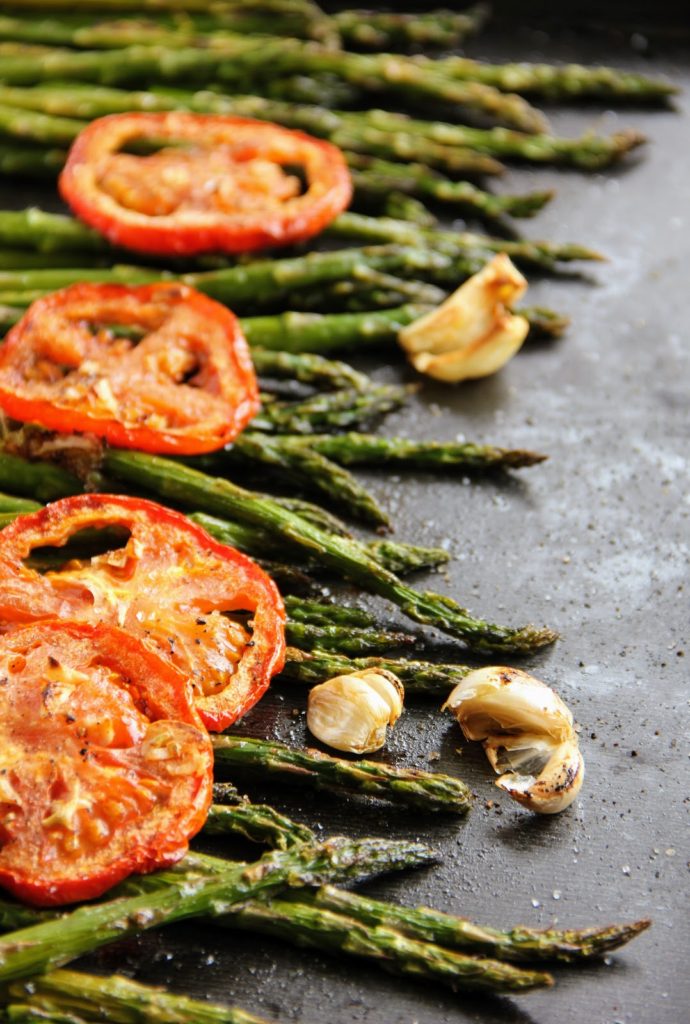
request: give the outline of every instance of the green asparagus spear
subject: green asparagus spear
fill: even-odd
[[[281,448],[311,449],[345,466],[360,465],[376,466],[391,464],[401,468],[412,468],[429,471],[441,471],[445,468],[456,467],[464,472],[482,472],[508,468],[512,469],[535,465],[548,457],[535,452],[502,448],[465,442],[413,441],[401,438],[349,432],[344,434],[299,436],[281,435],[277,440]]]
[[[289,620],[286,625],[286,639],[288,643],[305,651],[330,652],[354,657],[379,654],[417,643],[417,637],[398,631],[392,631],[379,628],[331,625],[317,625],[309,623],[296,622]]]
[[[476,4],[459,12],[448,10],[433,10],[428,12],[411,14],[363,10],[346,10],[335,12],[333,20],[346,46],[355,49],[396,51],[419,47],[449,49],[460,47],[468,36],[479,31],[488,17],[488,7],[484,4]]]
[[[312,625],[335,625],[365,628],[375,625],[377,617],[364,609],[341,604],[318,601],[292,596],[285,598],[285,606],[290,618],[294,622],[302,622]]]
[[[222,83],[238,83],[248,78],[259,81],[276,75],[296,73],[332,74],[358,89],[364,95],[386,93],[404,98],[407,102],[440,101],[455,108],[459,114],[480,114],[498,123],[528,132],[544,131],[546,124],[544,116],[518,95],[505,93],[481,83],[460,81],[432,67],[422,66],[409,58],[386,54],[367,55],[348,53],[297,40],[268,36],[258,39],[228,33],[217,48],[167,48],[165,44],[146,46],[136,45],[108,51],[59,49],[43,54],[40,63],[28,56],[0,56],[0,78],[9,84],[21,85],[56,79],[68,79],[110,85],[134,85],[145,83],[205,82],[215,79]]]
[[[404,683],[406,693],[442,699],[446,697],[452,688],[472,670],[472,666],[457,664],[445,664],[414,660],[373,657],[348,658],[331,652],[317,651],[305,652],[290,646],[287,652],[286,663],[280,679],[312,685],[317,684],[335,676],[370,668],[382,668],[392,672]]]
[[[0,103],[75,118],[90,118],[132,109],[153,110],[187,109],[199,112],[235,114],[273,121],[329,139],[341,148],[395,159],[400,156],[402,145],[410,153],[424,152],[426,142],[451,149],[472,150],[498,160],[508,159],[537,163],[559,164],[593,170],[609,166],[646,140],[635,131],[623,131],[606,137],[590,133],[580,137],[568,138],[545,134],[531,134],[503,128],[485,129],[439,121],[423,120],[386,110],[336,111],[313,104],[293,104],[251,95],[233,96],[205,91],[175,90],[140,92],[71,83],[67,86],[40,86],[33,88],[0,87]]]
[[[364,926],[353,917],[344,916],[308,903],[286,903],[278,898],[246,904],[221,920],[221,924],[269,934],[320,950],[327,949],[338,954],[345,952],[379,962],[385,969],[395,973],[440,982],[456,990],[503,992],[518,992],[553,985],[553,979],[549,974],[515,967],[498,961],[476,958],[408,938],[398,932],[383,926]]]
[[[246,523],[228,521],[200,512],[193,512],[188,517],[221,541],[236,547],[253,557],[260,558],[269,555],[284,557],[288,554],[300,558],[301,564],[310,572],[317,572],[323,565],[319,558],[310,556],[300,544],[292,544],[284,537],[277,538],[270,532]],[[419,570],[436,568],[449,560],[449,555],[444,549],[423,547],[390,541],[374,541],[363,545],[369,556],[387,570],[400,574],[405,574]],[[0,473],[2,461],[0,456]]]
[[[247,801],[242,801],[238,804],[230,807],[218,804],[211,805],[203,830],[205,834],[218,835],[237,835],[256,843],[266,844],[274,849],[285,850],[300,843],[316,841],[312,830],[294,821],[267,805],[254,804]]]
[[[386,198],[383,205],[383,215],[407,221],[423,228],[438,228],[438,217],[419,199],[401,192],[392,191]]]
[[[527,319],[529,323],[529,337],[540,338],[558,338],[566,331],[570,323],[570,318],[561,313],[545,307],[517,307],[514,311]]]
[[[81,493],[83,489],[81,482],[73,475],[60,467],[49,463],[32,462],[4,451],[0,451],[0,486],[17,491],[20,495],[29,497],[42,503]],[[26,511],[22,508],[15,511]]]
[[[269,466],[278,471],[280,477],[297,484],[319,492],[339,504],[342,513],[376,526],[390,527],[390,519],[373,497],[349,472],[317,451],[297,447],[283,447],[277,443],[280,439],[248,431],[237,438],[229,451],[224,454],[223,462],[255,469],[258,465]]]
[[[257,497],[224,479],[214,478],[166,459],[141,453],[110,450],[105,454],[104,469],[109,476],[155,491],[159,495],[214,514],[253,524],[303,548],[311,555],[319,558],[324,566],[342,573],[364,587],[394,602],[413,620],[438,628],[463,641],[473,649],[483,653],[530,653],[555,641],[554,631],[528,626],[516,629],[487,623],[473,617],[450,598],[431,592],[415,591],[377,563],[363,546],[352,540],[327,534],[269,499]]]
[[[328,885],[314,891],[297,893],[280,899],[312,905],[340,914],[350,915],[363,924],[374,927],[381,925],[421,942],[429,942],[451,949],[459,949],[476,955],[517,962],[546,961],[570,963],[600,957],[625,944],[650,925],[648,918],[627,924],[579,929],[554,929],[540,930],[519,926],[506,930],[479,925],[468,920],[425,907],[411,908],[377,900]]]
[[[553,270],[558,262],[570,262],[576,260],[603,260],[601,254],[591,248],[571,243],[555,243],[531,240],[512,240],[481,235],[421,228],[406,221],[383,217],[370,217],[348,211],[335,219],[326,231],[332,237],[349,241],[355,239],[369,243],[389,243],[423,245],[439,248],[450,254],[464,252],[484,252],[486,260],[495,252],[506,252],[516,263],[548,270]]]
[[[392,190],[466,210],[482,218],[499,219],[505,215],[524,218],[534,216],[553,196],[553,191],[546,190],[516,195],[500,195],[486,192],[469,182],[454,180],[421,163],[395,163],[370,154],[374,139],[386,135],[377,128],[366,128],[358,137],[363,139],[364,154],[355,150],[355,137],[344,139],[348,151],[346,154],[357,196],[369,199],[375,197],[386,199]],[[418,154],[420,150],[419,139],[412,138],[412,152]]]
[[[30,499],[18,497],[0,492],[0,512],[5,513],[13,513],[20,514],[35,511],[41,508],[41,503]]]
[[[9,986],[9,996],[14,1000],[26,1000],[30,1008],[44,1014],[85,1014],[85,1020],[97,1020],[114,1024],[131,1024],[144,1021],[148,1024],[255,1024],[268,1024],[261,1019],[238,1008],[201,1001],[172,993],[163,988],[146,985],[118,975],[107,977],[65,970],[57,970]],[[61,1016],[38,1016],[27,1020],[81,1021],[83,1017]],[[16,1017],[11,1019],[21,1020],[26,1018]]]
[[[35,146],[21,146],[1,143],[0,148],[0,174],[13,175],[20,175],[41,181],[54,179],[63,166],[67,155],[65,149],[47,149]]]
[[[428,848],[412,842],[376,840],[352,840],[337,838],[317,845],[298,845],[286,851],[272,851],[251,865],[230,865],[227,871],[216,876],[198,879],[196,885],[180,886],[171,885],[133,897],[124,897],[100,904],[85,905],[55,921],[47,921],[12,933],[0,941],[0,985],[61,966],[112,941],[193,916],[208,915],[215,917],[227,912],[236,904],[290,886],[322,884],[326,881],[343,881],[380,872],[428,862],[431,855]]]
[[[431,307],[424,305],[405,305],[396,308],[356,313],[325,314],[296,312],[292,311],[272,316],[242,318],[242,328],[251,346],[257,348],[295,352],[310,352],[328,354],[342,351],[372,347],[395,340],[400,329],[426,313]]]
[[[394,385],[380,384],[363,391],[347,388],[327,393],[317,393],[301,401],[285,402],[277,401],[264,405],[261,412],[252,422],[254,430],[280,434],[287,433],[306,434],[345,429],[355,425],[369,423],[401,407],[409,396],[409,388]]]
[[[457,778],[408,768],[396,768],[382,763],[363,760],[351,761],[324,754],[316,750],[301,750],[288,747],[282,743],[229,734],[212,737],[216,768],[266,773],[278,779],[293,780],[297,774],[301,783],[331,791],[360,793],[427,810],[466,814],[471,806],[471,793],[467,786]]]
[[[455,56],[432,62],[434,67],[441,67],[445,73],[459,80],[472,80],[523,95],[537,96],[550,101],[564,101],[595,98],[611,102],[660,103],[678,92],[678,88],[666,81],[635,73],[604,66],[589,67],[577,64],[554,65],[522,63],[492,64]]]
[[[257,373],[278,378],[295,379],[303,383],[331,389],[349,388],[362,392],[368,391],[373,385],[372,379],[344,362],[330,360],[314,354],[295,354],[288,351],[267,350],[259,348],[253,353],[253,362]]]

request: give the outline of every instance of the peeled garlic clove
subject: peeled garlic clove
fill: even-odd
[[[491,666],[470,672],[452,691],[443,707],[452,710],[467,739],[479,740],[496,733],[532,733],[551,737],[558,742],[571,737],[573,721],[571,711],[550,687],[521,670],[502,666]]]
[[[309,693],[307,713],[307,726],[316,738],[335,749],[353,753],[368,753],[378,750],[384,745],[388,726],[393,726],[402,713],[404,692],[401,682],[393,673],[377,669],[366,669],[353,673],[333,678],[313,688]]]
[[[585,772],[584,761],[575,739],[570,739],[558,744],[551,745],[551,754],[537,775],[527,770],[527,774],[511,772],[503,775],[497,780],[496,785],[503,789],[515,800],[535,813],[550,814],[558,813],[568,807],[575,799],[581,788]]]
[[[495,256],[482,270],[472,276],[438,307],[400,330],[398,338],[416,369],[437,379],[452,382],[483,377],[496,372],[519,350],[529,330],[527,318],[511,313],[508,306],[518,300],[527,290],[527,282],[504,252]]]

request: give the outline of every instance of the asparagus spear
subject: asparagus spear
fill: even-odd
[[[434,228],[438,226],[438,217],[419,199],[401,192],[392,191],[384,200],[383,211],[384,215],[397,219],[404,220],[424,228]]]
[[[278,470],[281,475],[296,483],[318,491],[340,504],[342,512],[376,526],[390,527],[390,520],[387,514],[361,484],[346,470],[317,451],[306,448],[280,446],[277,439],[252,432],[239,436],[229,452],[225,453],[225,459],[232,465],[238,463],[255,469],[258,465],[266,465]]]
[[[46,149],[41,147],[0,144],[0,173],[10,175],[20,175],[41,180],[48,179],[54,179],[63,166],[67,155],[64,149]]]
[[[362,608],[333,603],[311,600],[293,596],[285,598],[285,607],[292,622],[303,622],[312,625],[330,625],[351,626],[363,628],[375,625],[376,617]]]
[[[308,434],[324,431],[340,430],[357,424],[368,423],[401,407],[409,396],[409,388],[394,385],[380,384],[363,391],[345,387],[335,392],[315,394],[301,401],[264,403],[262,411],[252,422],[255,430],[280,434],[285,433]]]
[[[331,652],[318,651],[306,652],[290,647],[287,651],[286,664],[279,679],[310,684],[318,684],[329,678],[367,668],[384,668],[394,673],[403,683],[408,694],[445,698],[453,687],[474,668],[468,665],[433,663],[424,661],[375,657],[348,658]]]
[[[81,482],[73,475],[60,467],[49,463],[36,463],[0,450],[0,487],[10,487],[21,495],[29,497],[42,503],[81,493],[83,489]],[[14,511],[26,511],[23,507]],[[8,507],[7,511],[13,510]]]
[[[499,219],[505,215],[524,218],[534,216],[554,196],[552,189],[516,195],[498,195],[484,191],[467,181],[453,180],[423,164],[415,163],[398,164],[368,154],[374,145],[373,141],[386,134],[374,128],[361,133],[363,154],[355,150],[355,136],[345,140],[348,144],[346,155],[357,197],[366,199],[377,198],[385,200],[391,191],[395,191],[416,196],[470,212],[482,218]],[[417,154],[420,150],[419,139],[413,139],[412,151]]]
[[[430,306],[409,304],[391,309],[353,313],[321,314],[290,311],[279,315],[246,318],[242,318],[242,328],[252,348],[256,348],[296,352],[332,353],[355,348],[375,346],[395,340],[400,329],[426,313]]]
[[[318,557],[324,566],[340,572],[366,588],[396,603],[413,620],[439,628],[463,641],[473,649],[485,653],[530,653],[555,641],[557,635],[549,629],[537,629],[531,626],[512,628],[490,624],[474,618],[451,599],[435,593],[414,591],[375,561],[363,546],[349,539],[330,535],[268,499],[257,497],[224,479],[214,478],[166,459],[141,453],[110,450],[105,454],[104,469],[109,475],[156,492],[162,496],[211,513],[254,524],[285,540],[302,546],[310,555]]]
[[[256,843],[266,844],[274,849],[284,850],[301,843],[315,841],[315,835],[312,830],[294,821],[267,805],[254,804],[242,799],[236,806],[212,805],[203,829],[204,833],[214,835],[235,834]]]
[[[290,920],[290,906],[294,904],[314,906],[336,915],[346,915],[363,925],[384,926],[420,942],[505,961],[521,963],[538,962],[576,963],[599,958],[623,946],[649,927],[651,923],[649,919],[605,926],[595,926],[579,929],[535,929],[519,926],[501,930],[426,907],[414,908],[373,899],[365,894],[351,892],[327,884],[313,890],[300,890],[293,894],[286,893],[280,897],[285,920]],[[0,924],[4,929],[25,927],[55,917],[55,911],[39,910],[6,900],[0,900]],[[212,857],[193,855],[197,870],[217,874],[224,862]],[[119,887],[118,891],[136,890],[130,880]],[[156,876],[150,876],[146,883],[157,885]],[[177,870],[183,870],[187,863],[185,859]]]
[[[20,514],[35,511],[41,508],[41,504],[30,499],[18,497],[0,492],[0,513],[13,513]]]
[[[279,897],[281,902],[288,900],[351,916],[364,925],[393,929],[418,941],[429,942],[451,949],[459,949],[476,955],[517,962],[554,961],[569,963],[600,957],[622,946],[648,927],[651,923],[647,918],[626,924],[580,929],[552,929],[540,930],[519,926],[506,930],[497,929],[425,907],[411,908],[377,900],[328,885],[317,890]]]
[[[316,845],[298,845],[286,851],[272,851],[249,866],[231,864],[223,874],[198,879],[194,886],[167,885],[155,891],[98,904],[85,905],[55,921],[46,921],[12,933],[0,941],[0,983],[4,984],[61,966],[116,939],[121,939],[164,924],[199,915],[220,916],[241,902],[290,886],[321,884],[326,881],[345,880],[429,862],[431,854],[428,848],[414,842],[336,838]]]
[[[59,969],[24,982],[16,982],[9,987],[9,997],[14,1000],[26,1000],[29,1008],[40,1014],[67,1014],[67,1016],[10,1017],[10,1020],[30,1020],[81,1021],[82,1017],[74,1018],[70,1014],[84,1014],[87,1020],[107,1021],[113,1024],[131,1024],[138,1021],[154,1024],[184,1024],[189,1021],[198,1024],[268,1024],[261,1019],[238,1008],[201,1001],[172,993],[163,988],[146,985],[118,975],[108,977]]]
[[[335,238],[349,241],[356,239],[370,243],[391,243],[431,246],[452,254],[466,251],[475,252],[483,250],[487,261],[494,252],[506,252],[515,262],[552,271],[558,262],[570,262],[576,260],[603,260],[602,256],[591,248],[571,243],[555,243],[531,240],[512,240],[469,233],[423,228],[405,221],[387,217],[371,217],[348,211],[335,219],[327,229],[327,233]]]
[[[286,625],[286,638],[288,643],[307,651],[328,652],[350,656],[374,655],[417,643],[417,637],[398,631],[385,630],[380,628],[315,624],[290,621]]]
[[[0,78],[9,84],[34,84],[38,81],[66,79],[116,85],[217,80],[222,83],[243,81],[250,77],[259,81],[276,74],[331,73],[359,90],[364,95],[384,92],[403,97],[408,102],[435,100],[453,106],[459,114],[480,114],[498,123],[529,132],[543,131],[546,123],[543,115],[518,95],[505,93],[481,83],[459,81],[432,67],[421,66],[409,58],[385,54],[365,55],[332,50],[316,44],[270,36],[258,39],[228,33],[220,46],[201,49],[190,47],[169,48],[165,45],[131,46],[109,51],[54,49],[42,55],[40,63],[22,55],[0,57]]]
[[[646,140],[635,131],[623,131],[606,137],[590,133],[580,137],[568,138],[545,134],[531,134],[498,127],[485,129],[433,120],[424,120],[386,110],[339,111],[327,109],[316,104],[294,104],[252,95],[234,96],[205,91],[175,90],[140,92],[71,83],[67,86],[44,86],[16,89],[0,86],[0,103],[76,118],[90,118],[133,109],[154,110],[187,109],[199,112],[235,114],[273,121],[329,139],[341,148],[383,155],[386,136],[390,144],[384,155],[394,160],[402,144],[411,152],[421,152],[427,142],[451,149],[472,150],[497,159],[514,159],[531,163],[559,164],[593,170],[609,166]]]
[[[269,554],[283,557],[287,554],[301,557],[302,563],[310,573],[323,568],[323,564],[318,557],[311,557],[300,544],[293,544],[285,537],[276,538],[270,531],[263,530],[250,524],[227,521],[201,512],[193,512],[188,517],[203,527],[217,539],[236,547],[248,554],[258,558]],[[362,545],[369,556],[387,570],[402,574],[420,570],[436,568],[449,560],[449,555],[444,549],[423,547],[390,541],[374,541]]]
[[[349,388],[362,392],[368,391],[373,385],[372,378],[356,370],[348,364],[323,358],[317,354],[297,354],[286,351],[267,350],[258,348],[253,354],[253,362],[257,373],[274,377],[295,379],[303,383],[334,389]]]
[[[244,905],[220,921],[221,925],[261,932],[297,942],[301,945],[321,950],[326,949],[338,954],[344,952],[376,961],[393,973],[440,982],[457,991],[519,992],[553,985],[553,979],[549,974],[515,967],[495,960],[481,959],[446,950],[432,944],[418,942],[384,926],[363,926],[358,920],[306,903],[286,903],[278,898]]]
[[[343,40],[348,47],[379,50],[406,50],[416,47],[450,49],[460,47],[467,37],[479,31],[485,23],[488,16],[487,5],[479,3],[460,12],[440,10],[411,14],[363,10],[346,10],[335,12],[333,20]]]
[[[466,442],[413,441],[401,438],[349,432],[344,434],[297,436],[283,435],[277,439],[281,448],[311,449],[345,466],[358,465],[378,466],[391,464],[400,467],[434,471],[455,466],[465,472],[482,472],[508,468],[512,469],[535,465],[548,457],[532,451],[506,449]]]
[[[456,79],[478,81],[502,90],[539,97],[551,101],[593,98],[616,102],[659,103],[678,92],[678,88],[663,80],[606,66],[589,67],[577,64],[555,65],[522,63],[494,64],[453,56],[432,62],[434,67],[441,67],[443,71]]]
[[[352,792],[381,798],[426,810],[465,814],[471,807],[471,792],[462,781],[454,777],[407,768],[397,768],[381,763],[364,760],[350,761],[307,749],[303,750],[291,748],[282,743],[228,734],[212,736],[216,768],[267,773],[279,779],[294,781],[296,774],[302,783],[321,789],[339,792]]]

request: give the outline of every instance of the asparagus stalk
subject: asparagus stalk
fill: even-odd
[[[238,437],[225,458],[231,465],[236,464],[254,469],[259,465],[269,466],[291,481],[315,490],[339,503],[342,512],[375,526],[390,527],[390,519],[373,497],[349,472],[317,451],[306,448],[281,446],[273,438],[251,432]]]
[[[417,644],[417,637],[398,631],[392,631],[379,628],[317,624],[289,621],[286,625],[286,638],[288,643],[307,651],[330,652],[354,657],[379,654],[402,647]]]
[[[322,314],[290,311],[279,315],[246,318],[242,318],[242,328],[252,348],[278,350],[296,353],[309,352],[328,354],[345,350],[373,347],[396,340],[400,329],[424,314],[431,306],[407,304],[391,309],[351,313]]]
[[[301,401],[288,402],[276,401],[263,405],[262,411],[252,422],[254,429],[264,432],[281,434],[285,433],[306,434],[346,429],[354,425],[369,423],[401,407],[409,396],[409,388],[383,384],[371,387],[366,391],[348,388],[328,393],[318,393]]]
[[[524,450],[515,450],[463,442],[413,441],[401,438],[349,432],[344,434],[297,436],[283,435],[278,440],[280,447],[313,450],[344,466],[361,465],[374,466],[387,465],[437,472],[454,466],[465,472],[484,472],[499,469],[513,469],[538,464],[548,457],[538,453]]]
[[[474,668],[468,665],[435,663],[425,661],[376,657],[347,658],[339,654],[321,651],[304,652],[291,646],[287,651],[286,664],[279,679],[313,685],[333,677],[368,668],[382,668],[392,672],[403,682],[407,694],[445,698],[453,687]]]
[[[161,496],[214,514],[249,523],[273,532],[276,537],[297,544],[327,567],[341,573],[366,588],[392,601],[415,621],[434,626],[465,642],[471,648],[483,653],[531,653],[555,641],[557,635],[549,629],[537,629],[531,626],[513,628],[491,624],[475,618],[450,598],[431,592],[415,591],[375,561],[362,545],[352,540],[327,534],[269,499],[257,497],[224,479],[214,478],[166,459],[141,453],[110,450],[105,455],[104,470],[113,477],[154,491]]]
[[[353,137],[346,153],[357,197],[369,200],[373,198],[386,200],[392,190],[461,209],[483,218],[498,219],[506,215],[522,218],[534,216],[554,196],[552,189],[516,195],[499,195],[487,192],[467,181],[452,180],[424,164],[414,163],[397,163],[369,155],[374,140],[386,134],[376,129],[368,129],[362,134],[364,155],[354,149],[355,141]],[[419,140],[414,138],[411,152],[418,154],[420,150]]]
[[[19,146],[11,144],[0,144],[0,174],[13,175],[19,175],[39,180],[54,179],[63,166],[67,155],[65,149],[48,149],[32,146]]]
[[[663,80],[606,66],[589,67],[578,64],[555,65],[522,63],[494,64],[453,56],[432,63],[457,80],[472,80],[523,95],[535,96],[551,101],[566,101],[576,99],[598,99],[615,102],[654,103],[662,102],[678,92],[678,88]]]
[[[438,226],[438,218],[421,200],[401,192],[392,191],[386,198],[383,207],[384,215],[410,222],[424,228],[434,228]]]
[[[118,975],[108,977],[58,969],[24,982],[16,982],[9,987],[9,997],[14,1000],[26,1000],[26,1005],[40,1015],[35,1017],[10,1017],[10,1020],[30,1020],[81,1021],[83,1017],[74,1018],[71,1014],[84,1014],[86,1020],[96,1020],[118,1024],[131,1024],[145,1021],[151,1024],[184,1024],[189,1021],[198,1024],[268,1024],[261,1019],[238,1008],[201,1001],[172,993],[163,988],[146,985]]]
[[[242,799],[236,806],[212,805],[203,829],[204,833],[214,835],[238,835],[253,842],[267,845],[274,849],[286,850],[298,844],[315,841],[315,835],[311,829],[296,822],[267,805],[254,804]]]
[[[577,167],[586,170],[602,169],[619,160],[627,153],[646,141],[644,136],[634,131],[622,131],[609,136],[599,136],[592,133],[574,138],[564,138],[543,133],[528,134],[504,128],[482,129],[461,125],[419,120],[405,115],[382,110],[368,110],[363,116],[366,124],[384,131],[401,131],[448,146],[465,146],[501,159],[506,158],[535,163],[545,163]]]
[[[286,610],[292,622],[301,622],[313,625],[334,625],[365,628],[375,625],[376,619],[374,615],[362,608],[333,603],[305,599],[300,597],[288,596],[284,601]]]
[[[13,89],[7,86],[0,87],[0,103],[10,106],[23,107],[70,118],[91,118],[135,109],[154,110],[189,109],[197,112],[234,114],[273,121],[329,139],[341,148],[396,159],[403,145],[408,152],[419,153],[428,142],[449,149],[471,150],[499,160],[504,159],[571,166],[587,170],[601,169],[615,162],[645,141],[644,136],[634,131],[623,131],[607,137],[589,133],[580,137],[568,138],[541,133],[532,134],[499,127],[486,129],[434,120],[424,120],[386,110],[334,111],[315,104],[294,104],[252,95],[234,96],[205,91],[173,90],[150,92],[87,86],[71,83],[67,86],[42,86]],[[384,150],[386,137],[390,147]]]
[[[319,558],[310,556],[300,544],[293,544],[285,537],[277,538],[268,531],[256,528],[250,524],[227,521],[201,512],[192,512],[189,517],[222,542],[238,548],[248,554],[258,558],[270,554],[283,557],[287,554],[300,557],[305,568],[310,572],[318,571],[323,565]],[[390,541],[374,541],[362,545],[368,555],[386,570],[401,574],[436,568],[449,560],[449,555],[444,549],[423,547]]]
[[[570,318],[558,312],[546,307],[518,307],[514,311],[527,319],[529,323],[529,337],[559,338],[565,332],[570,323]]]
[[[212,737],[216,768],[266,773],[275,778],[293,782],[297,774],[301,783],[330,791],[355,793],[377,797],[426,810],[465,814],[469,811],[472,799],[470,790],[462,781],[454,777],[407,768],[397,768],[377,762],[364,760],[350,761],[328,755],[316,750],[291,748],[282,743],[228,734]]]
[[[373,960],[393,973],[422,978],[447,985],[457,991],[519,992],[553,985],[553,978],[544,972],[527,970],[494,960],[474,958],[427,943],[418,942],[384,926],[365,926],[353,917],[344,916],[308,903],[289,903],[277,899],[246,904],[221,920],[222,925],[256,931],[297,942],[301,945],[338,954],[347,953]]]
[[[0,486],[17,491],[20,495],[28,497],[42,503],[81,493],[83,489],[81,482],[75,476],[58,466],[48,463],[33,462],[0,450]],[[25,508],[12,508],[8,505],[5,511],[25,511]]]
[[[468,36],[476,33],[482,28],[488,17],[487,5],[479,3],[460,12],[448,10],[437,10],[421,13],[410,14],[363,10],[343,10],[333,14],[333,20],[345,44],[353,49],[404,51],[417,47],[424,48],[454,49],[461,46]]]
[[[297,354],[286,351],[268,350],[257,348],[253,355],[253,362],[257,373],[278,378],[295,379],[303,383],[333,389],[348,388],[363,392],[370,390],[373,385],[372,379],[343,362],[326,359],[316,354]]]
[[[53,921],[47,921],[13,932],[0,941],[0,983],[4,984],[61,966],[116,939],[121,939],[164,924],[200,915],[220,916],[239,903],[274,892],[287,886],[317,885],[327,881],[341,881],[428,862],[431,855],[429,849],[414,842],[335,838],[317,845],[298,845],[286,851],[272,851],[249,866],[230,864],[226,871],[218,875],[198,878],[193,886],[169,885],[137,896],[117,898],[106,903],[86,905]]]
[[[546,124],[543,115],[516,94],[508,94],[478,82],[459,81],[433,67],[423,66],[408,58],[386,54],[364,55],[331,50],[313,43],[267,36],[259,40],[228,33],[218,47],[199,49],[192,47],[169,48],[165,44],[145,46],[137,45],[109,51],[54,49],[42,55],[40,64],[24,55],[0,56],[0,78],[9,84],[20,85],[55,79],[66,79],[114,85],[218,80],[223,83],[252,79],[260,81],[278,74],[332,74],[359,90],[364,95],[386,93],[402,97],[408,102],[441,101],[455,108],[459,115],[478,114],[502,124],[528,132],[544,131]]]
[[[497,929],[425,907],[411,908],[373,899],[358,893],[353,893],[328,885],[314,891],[298,893],[280,898],[281,903],[287,900],[311,905],[340,914],[350,915],[363,925],[393,929],[415,940],[505,961],[524,962],[545,961],[569,963],[601,957],[625,944],[648,927],[651,922],[645,919],[626,924],[580,929],[552,929],[540,930],[519,926],[506,930]]]
[[[30,499],[18,497],[0,492],[0,513],[12,513],[19,514],[36,511],[41,508],[41,504]]]
[[[406,221],[387,217],[371,217],[347,211],[332,222],[326,232],[333,237],[349,241],[356,239],[370,243],[389,243],[423,245],[441,249],[450,254],[483,251],[487,260],[496,252],[505,252],[517,263],[552,271],[558,262],[569,262],[577,260],[603,260],[601,254],[591,248],[571,243],[553,243],[545,241],[504,239],[464,232],[456,232],[422,228]]]

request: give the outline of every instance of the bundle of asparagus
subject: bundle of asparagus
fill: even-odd
[[[452,48],[482,27],[485,7],[412,15],[344,10],[330,16],[307,0],[27,0],[3,5],[0,26],[0,172],[54,180],[72,141],[90,119],[117,112],[183,110],[267,119],[329,140],[344,150],[355,185],[354,208],[330,225],[329,241],[349,247],[238,263],[214,257],[188,263],[133,260],[74,219],[38,209],[0,212],[0,325],[7,331],[33,300],[73,282],[182,280],[239,311],[263,385],[263,411],[230,450],[191,463],[108,449],[86,465],[56,465],[29,439],[5,438],[0,464],[0,522],[46,502],[99,484],[136,490],[179,506],[215,536],[262,560],[287,593],[289,651],[282,679],[307,685],[369,666],[392,670],[412,693],[444,696],[471,668],[464,656],[531,654],[556,639],[550,629],[514,628],[482,621],[443,595],[414,589],[399,577],[446,563],[447,551],[382,540],[358,540],[332,513],[301,499],[253,493],[226,476],[261,467],[262,486],[310,491],[336,503],[341,514],[380,528],[391,525],[387,514],[349,469],[382,466],[462,475],[509,471],[541,462],[539,453],[483,444],[415,441],[363,432],[365,426],[403,404],[409,393],[325,357],[387,344],[499,251],[531,272],[556,273],[564,263],[602,259],[588,246],[506,238],[505,217],[532,218],[552,197],[552,192],[496,193],[479,183],[515,161],[592,170],[611,166],[644,141],[636,131],[562,139],[529,100],[665,103],[675,90],[666,82],[609,68],[513,64],[493,65],[460,57],[399,56],[419,48]],[[120,978],[103,979],[58,968],[107,941],[192,915],[210,916],[225,927],[256,930],[308,947],[365,957],[395,972],[479,991],[518,992],[553,983],[549,974],[511,963],[574,962],[614,950],[648,926],[648,922],[576,931],[495,930],[427,909],[411,910],[338,889],[331,882],[429,862],[431,852],[415,844],[339,840],[318,844],[312,831],[268,806],[252,804],[227,783],[219,783],[205,831],[267,844],[278,850],[249,867],[192,853],[176,869],[127,882],[109,900],[60,916],[0,903],[3,926],[21,929],[0,941],[0,967],[8,1020],[113,1021],[187,1019],[261,1024],[243,1011],[190,1000]],[[432,810],[466,813],[471,803],[468,788],[456,778],[369,762],[348,761],[234,733],[216,739],[218,769],[301,781],[314,787]],[[463,660],[438,662],[425,639],[356,607],[314,599],[323,573],[344,577],[393,603],[414,622],[440,629],[462,644]],[[558,337],[568,320],[550,309],[522,310],[534,332]],[[493,235],[440,229],[436,214],[465,215],[493,224]],[[369,109],[372,100],[412,111]]]

